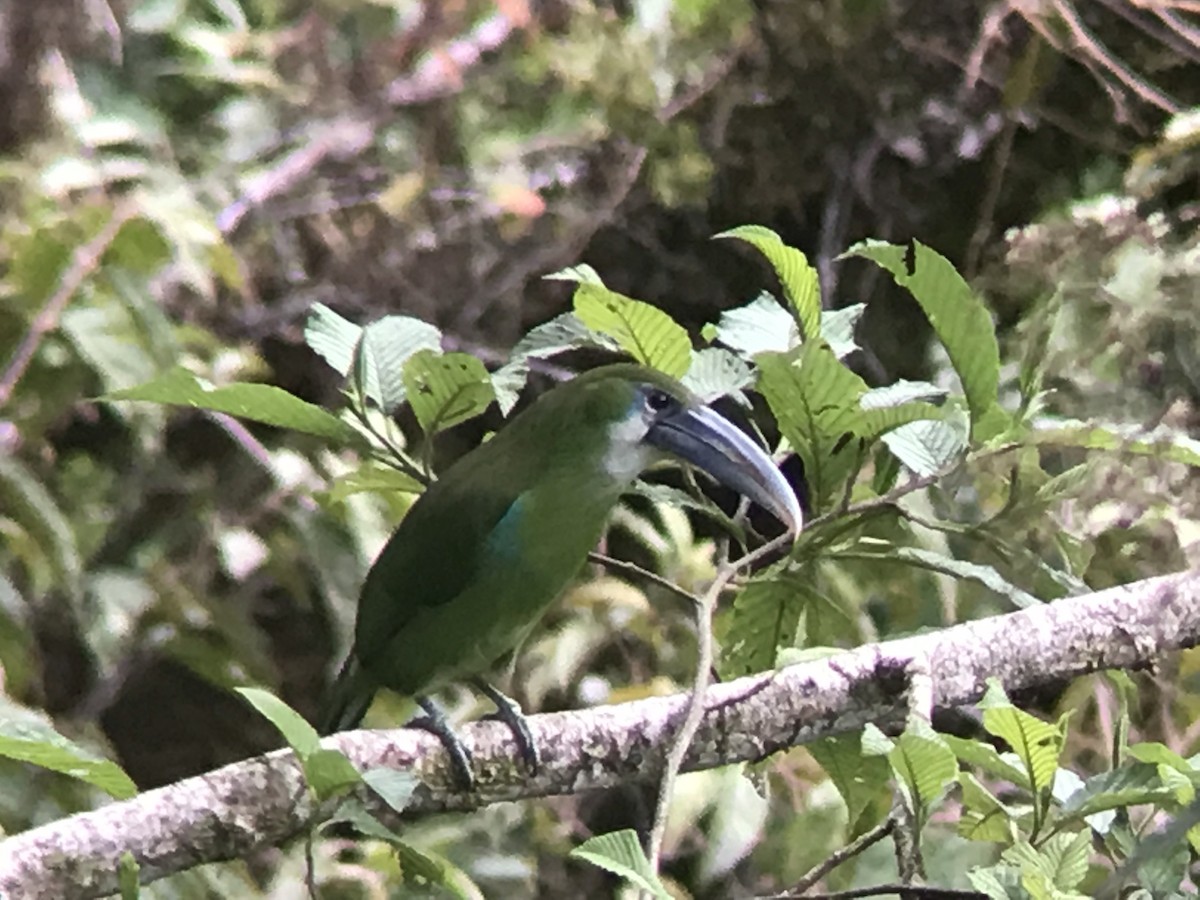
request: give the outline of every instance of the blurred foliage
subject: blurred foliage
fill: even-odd
[[[804,460],[810,510],[825,519],[806,545],[722,610],[718,624],[731,670],[768,666],[792,649],[841,646],[1006,611],[1025,594],[1044,600],[1200,564],[1200,482],[1192,469],[1200,385],[1196,113],[1163,111],[1198,104],[1195,49],[1178,44],[1187,14],[1080,3],[1093,57],[1062,40],[1079,22],[982,2],[930,13],[900,4],[688,3],[528,4],[146,0],[129,4],[9,4],[0,17],[0,562],[0,659],[11,710],[0,729],[0,825],[11,833],[127,791],[110,759],[146,789],[276,746],[279,735],[230,689],[263,684],[309,716],[347,641],[361,577],[423,479],[501,422],[494,409],[441,431],[401,472],[371,455],[437,433],[449,420],[403,407],[407,366],[351,371],[360,327],[398,309],[441,330],[437,348],[479,357],[504,415],[561,350],[574,365],[632,345],[603,301],[566,316],[562,286],[539,276],[586,259],[612,287],[595,297],[641,296],[669,314],[659,354],[688,342],[688,383],[776,438],[774,425]],[[782,890],[888,810],[879,789],[853,794],[833,773],[859,767],[937,805],[926,831],[926,868],[935,883],[965,887],[970,867],[1000,863],[986,879],[1049,878],[1046,855],[1059,859],[1057,891],[1092,889],[1100,854],[1080,862],[1084,818],[1108,859],[1125,859],[1139,828],[1186,805],[1197,709],[1194,653],[1120,686],[1099,676],[1013,700],[1051,723],[1068,710],[1048,801],[1042,762],[973,756],[949,796],[936,789],[943,754],[923,736],[793,751],[751,768],[685,776],[672,811],[662,883],[679,896],[738,896]],[[598,573],[566,596],[516,665],[517,695],[533,709],[557,709],[678,690],[695,664],[692,609],[660,588]],[[590,835],[647,828],[649,797],[633,787],[600,795],[502,807],[414,824],[403,840],[463,896],[605,895],[618,883],[567,856]],[[710,579],[723,513],[681,514],[675,483],[650,485],[617,515],[608,549],[695,591]],[[997,357],[974,354],[991,330],[985,319],[948,326],[907,278],[906,242],[913,233],[963,269],[973,235],[983,235],[975,282],[999,323]],[[181,875],[142,891],[160,897],[271,895],[301,889],[304,854],[299,849]],[[406,890],[387,842],[319,842],[315,876],[327,896],[380,896]],[[1097,824],[1098,804],[1071,808],[1068,772],[1103,799],[1126,746],[1144,815]],[[326,369],[300,338],[316,301],[353,328],[345,364]],[[812,435],[785,414],[829,381],[787,378],[799,354],[802,369],[836,378],[836,418]],[[838,536],[839,512],[894,488],[902,471],[941,476],[886,515],[852,518]],[[229,404],[179,410],[93,398],[184,383],[193,396]],[[892,879],[891,854],[868,851],[821,882],[829,890]],[[362,421],[335,416],[339,372],[396,418],[365,402]],[[309,422],[234,419],[258,402],[278,416],[277,389],[295,395]],[[810,247],[821,291],[797,291],[792,243]],[[1068,816],[1071,829],[1031,852],[1034,814]],[[783,353],[778,380],[757,394],[748,360]],[[1025,842],[985,831],[953,837],[1001,808]],[[1187,859],[1170,858],[1143,879],[1176,891]],[[701,245],[706,236],[747,220],[772,225],[732,240]],[[1015,446],[946,470],[946,463],[1007,437]],[[836,257],[864,235],[899,243],[855,246],[876,265]],[[900,423],[889,410],[934,405],[939,416]],[[764,613],[789,603],[787,629],[763,631]],[[997,382],[982,385],[966,365],[995,359]],[[454,716],[478,713],[472,695],[449,693]],[[404,708],[382,700],[375,722],[396,721]],[[996,796],[995,777],[1018,786],[1017,796]]]

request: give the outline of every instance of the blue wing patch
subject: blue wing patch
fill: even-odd
[[[525,517],[526,497],[523,493],[508,508],[488,536],[486,544],[489,552],[506,561],[516,561],[521,555],[521,526]]]

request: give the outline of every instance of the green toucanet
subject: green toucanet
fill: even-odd
[[[482,445],[460,458],[415,502],[370,569],[362,591],[353,648],[331,690],[320,726],[324,734],[356,727],[380,686],[417,698],[449,682],[479,676],[517,646],[583,566],[601,538],[611,511],[641,472],[655,462],[673,456],[688,462],[768,509],[796,533],[803,517],[794,493],[770,458],[734,425],[704,405],[677,381],[640,365],[618,364],[592,370],[547,392]]]

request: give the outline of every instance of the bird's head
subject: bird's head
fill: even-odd
[[[630,483],[639,473],[665,455],[676,457],[707,473],[712,478],[763,506],[795,533],[802,527],[802,513],[794,492],[770,457],[739,428],[707,406],[678,381],[647,367],[620,363],[591,370],[558,389],[579,398],[588,418],[605,428],[606,444],[602,463],[608,475],[624,483]]]

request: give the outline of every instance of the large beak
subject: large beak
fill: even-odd
[[[785,524],[793,535],[802,528],[802,512],[794,492],[770,457],[743,432],[708,406],[696,406],[684,408],[656,422],[647,433],[646,439],[650,444],[675,455],[699,468],[724,485],[743,494],[769,511]]]

